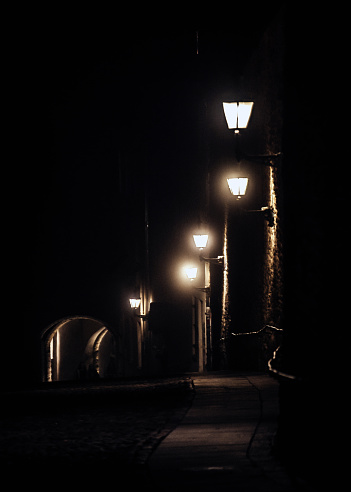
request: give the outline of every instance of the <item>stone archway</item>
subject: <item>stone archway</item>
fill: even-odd
[[[116,356],[115,337],[102,321],[86,316],[73,316],[56,321],[44,330],[41,337],[42,351],[42,380],[46,382],[69,380],[92,380],[116,375]]]

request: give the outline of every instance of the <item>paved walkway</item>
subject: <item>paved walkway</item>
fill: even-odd
[[[267,375],[249,375],[211,374],[203,376],[194,376],[194,384],[196,393],[192,406],[179,426],[164,439],[149,460],[149,468],[157,490],[170,492],[199,491],[204,492],[208,491],[257,492],[286,492],[295,490],[283,470],[270,454],[271,446],[277,426],[278,406],[278,383]]]

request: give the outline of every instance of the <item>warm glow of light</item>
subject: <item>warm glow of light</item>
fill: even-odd
[[[241,196],[245,195],[248,183],[248,178],[241,177],[239,178],[228,178],[227,180],[229,188],[231,192],[234,196]]]
[[[273,227],[266,227],[266,235],[267,239],[266,252],[266,270],[267,280],[265,283],[266,288],[265,297],[267,300],[267,308],[272,311],[274,302],[273,297],[273,292],[278,273],[275,267],[275,261],[277,261],[277,250],[278,246],[277,241],[277,220],[274,220]],[[271,166],[269,170],[270,200],[269,205],[273,210],[277,210],[277,200],[275,190],[275,172]]]
[[[206,247],[207,245],[208,239],[208,235],[206,234],[194,234],[193,236],[196,247],[202,249]]]
[[[53,360],[54,358],[54,337],[53,337],[50,342],[50,359]]]
[[[254,102],[223,102],[223,106],[224,112],[229,129],[246,128],[248,124],[251,114]]]
[[[138,309],[140,305],[141,301],[141,299],[139,298],[130,298],[129,300],[131,308],[136,309]]]
[[[221,339],[223,340],[227,338],[228,334],[230,318],[229,315],[229,279],[228,256],[228,205],[227,203],[225,209],[224,224],[223,247],[223,280],[222,303],[221,328]],[[223,345],[222,348],[223,351]]]
[[[184,269],[186,274],[188,278],[188,279],[193,280],[196,278],[197,274],[197,267],[185,267]]]

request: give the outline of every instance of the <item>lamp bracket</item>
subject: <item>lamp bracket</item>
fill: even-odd
[[[197,287],[194,288],[199,291],[204,292],[207,294],[210,294],[210,288],[208,287],[201,288]]]
[[[244,154],[244,158],[253,162],[257,161],[258,162],[264,165],[270,166],[273,167],[277,167],[277,163],[275,161],[283,156],[283,153],[279,152],[280,153],[270,154],[260,154],[256,155]]]
[[[243,159],[254,162],[273,167],[276,167],[277,165],[275,161],[283,156],[283,153],[281,152],[269,154],[259,154],[255,155],[247,154],[240,149],[240,136],[239,132],[235,132],[235,153],[237,161],[239,162]]]
[[[264,217],[267,221],[269,226],[272,227],[274,226],[275,216],[274,208],[265,206],[258,210],[244,210],[245,213],[258,213],[263,214]]]
[[[208,258],[201,255],[200,256],[200,260],[202,261],[206,261],[212,264],[221,265],[223,265],[224,260],[224,256],[219,256],[216,258]]]

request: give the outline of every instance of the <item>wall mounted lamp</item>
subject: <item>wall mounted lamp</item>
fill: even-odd
[[[228,178],[227,181],[229,188],[231,192],[237,199],[238,200],[242,198],[240,197],[245,196],[248,183],[248,178],[246,177],[238,177],[236,178]]]
[[[136,297],[134,297],[129,299],[130,306],[133,310],[134,311],[134,315],[139,318],[146,319],[148,318],[148,315],[144,314],[143,315],[139,314],[136,313],[137,309],[139,308],[141,303],[141,299]]]
[[[254,103],[252,102],[223,102],[223,107],[224,113],[227,123],[229,129],[234,129],[234,133],[238,136],[240,129],[244,129],[247,128],[251,115]],[[275,167],[277,159],[282,156],[282,153],[270,154],[252,155],[243,153],[239,150],[238,139],[236,138],[235,142],[236,148],[235,153],[239,163],[242,157],[248,160],[270,166]]]
[[[223,102],[223,108],[228,127],[230,129],[234,129],[234,133],[238,134],[240,129],[246,129],[251,115],[251,114],[254,103],[252,102]]]
[[[206,248],[208,240],[208,235],[206,234],[194,234],[193,237],[195,244],[195,246],[201,250],[205,248]]]
[[[248,178],[228,178],[227,180],[229,188],[233,196],[235,196],[238,201],[241,197],[245,195],[248,183]],[[262,214],[270,227],[274,227],[275,214],[273,208],[265,206],[258,210],[244,210],[245,213],[258,213]]]
[[[185,267],[185,273],[187,277],[190,281],[192,281],[196,278],[197,274],[197,267]]]
[[[208,235],[198,235],[194,234],[193,236],[196,247],[201,251],[206,247],[208,239]],[[224,257],[225,256],[218,256],[215,258],[211,258],[205,257],[200,254],[199,258],[202,262],[203,261],[213,264],[219,265],[223,265]]]
[[[187,278],[192,282],[196,279],[198,271],[198,267],[187,267],[185,268],[184,268]],[[205,287],[193,287],[197,290],[209,294],[210,290],[210,288],[207,284],[206,279],[205,281]],[[211,260],[200,256],[200,259],[206,261]],[[206,270],[205,272],[205,278],[206,278]]]
[[[136,310],[137,309],[139,308],[141,301],[141,299],[139,298],[134,297],[129,299],[130,305],[131,308]]]

